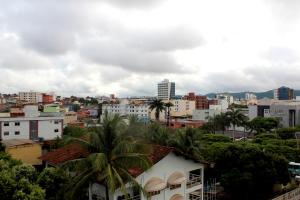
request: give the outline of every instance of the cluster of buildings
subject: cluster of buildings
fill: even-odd
[[[157,84],[157,96],[151,97],[116,98],[115,95],[81,98],[73,96],[64,98],[53,93],[27,92],[22,92],[18,94],[0,95],[0,140],[5,146],[7,151],[15,158],[23,160],[23,162],[34,165],[58,166],[67,161],[87,156],[88,152],[76,144],[71,144],[47,153],[42,149],[42,145],[63,136],[63,131],[66,126],[88,127],[91,121],[94,126],[100,125],[102,113],[117,114],[125,118],[133,115],[140,119],[145,124],[155,120],[155,109],[151,110],[149,106],[154,99],[159,99],[163,102],[172,104],[171,108],[160,111],[159,120],[164,125],[168,119],[170,127],[174,128],[191,127],[200,127],[207,122],[209,118],[226,111],[233,105],[239,108],[250,120],[256,117],[274,117],[278,119],[283,127],[288,127],[300,125],[300,102],[294,94],[294,90],[286,87],[282,87],[274,90],[274,99],[258,99],[256,95],[250,92],[246,93],[244,98],[235,99],[230,93],[220,93],[211,98],[191,92],[181,96],[175,93],[175,83],[166,79]],[[154,164],[151,170],[130,169],[130,172],[145,189],[152,199],[162,199],[179,200],[188,199],[201,200],[205,197],[203,176],[205,163],[200,163],[177,152],[173,148],[159,146],[155,146],[149,158]],[[92,184],[92,193],[99,199],[105,199],[103,186],[96,184]],[[130,195],[130,199],[147,199],[144,195],[128,187],[127,189]],[[120,190],[110,194],[110,199],[126,199]]]

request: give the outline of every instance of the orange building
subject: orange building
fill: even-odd
[[[186,94],[183,98],[185,100],[195,101],[195,107],[197,110],[202,109],[208,109],[209,107],[209,102],[206,96],[195,95],[195,93],[191,92],[190,93],[189,92],[187,96]]]
[[[55,102],[54,101],[54,99],[53,95],[48,95],[50,94],[43,93],[42,96],[42,102],[46,104],[51,103]]]

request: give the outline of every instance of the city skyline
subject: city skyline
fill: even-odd
[[[300,82],[297,75],[300,71],[299,64],[300,42],[298,38],[300,31],[300,17],[298,13],[300,2],[293,0],[288,2],[265,0],[256,0],[244,2],[233,0],[225,1],[217,0],[209,2],[193,0],[188,3],[178,0],[146,1],[129,0],[125,2],[120,0],[84,1],[67,0],[63,2],[53,1],[11,1],[3,0],[0,10],[0,46],[1,93],[16,93],[20,91],[52,91],[65,96],[71,95],[88,96],[114,93],[121,96],[147,95],[151,96],[156,94],[156,84],[165,78],[176,82],[176,93],[183,94],[192,91],[201,94],[216,92],[264,91],[285,85],[295,89],[300,88]]]

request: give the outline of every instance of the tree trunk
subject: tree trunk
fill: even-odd
[[[105,187],[106,196],[106,200],[109,200],[109,190],[107,184]]]
[[[232,138],[233,136],[233,141],[235,141],[235,124],[233,127],[233,133]]]

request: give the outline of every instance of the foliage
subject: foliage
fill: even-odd
[[[261,200],[270,198],[272,195],[274,183],[281,183],[286,184],[289,180],[289,176],[287,168],[287,160],[283,157],[272,154],[266,153],[256,145],[240,145],[232,144],[230,145],[224,145],[223,148],[216,149],[215,158],[217,174],[219,175],[221,183],[227,193],[231,194],[231,199],[252,199]]]
[[[40,174],[37,180],[37,182],[46,192],[46,199],[50,200],[59,199],[63,199],[63,195],[62,192],[63,192],[62,188],[65,188],[67,183],[69,182],[69,178],[67,174],[62,169],[56,168],[45,168]]]
[[[23,199],[28,200],[41,200],[45,199],[45,192],[40,186],[36,184],[36,177],[37,173],[33,167],[28,165],[22,165],[20,161],[13,160],[8,154],[2,153],[0,155],[0,191],[2,199],[23,200]]]
[[[283,128],[277,129],[277,131],[276,132],[281,139],[288,139],[295,138],[295,132],[300,132],[300,128],[298,127],[291,127],[287,128]]]
[[[120,188],[123,193],[127,195],[125,188],[125,183],[130,183],[142,189],[135,179],[130,175],[129,169],[136,167],[143,169],[148,169],[151,165],[146,153],[146,146],[141,144],[131,137],[126,134],[127,125],[124,122],[119,115],[109,115],[106,113],[103,120],[103,126],[99,128],[97,132],[89,133],[89,139],[88,141],[77,138],[73,140],[79,142],[90,151],[90,155],[86,158],[75,160],[67,163],[65,167],[78,175],[73,177],[71,184],[69,183],[67,196],[72,198],[84,188],[86,188],[92,183],[96,182],[105,186],[106,190],[106,196],[108,196],[109,191],[113,193],[116,189]]]
[[[169,142],[170,138],[170,135],[173,135],[172,130],[157,123],[154,123],[150,124],[145,134],[145,137],[149,142],[167,146]]]
[[[256,133],[257,134],[265,132],[271,132],[271,130],[278,127],[279,123],[278,119],[272,118],[256,117],[247,123],[248,128],[252,131],[255,131]]]
[[[155,117],[156,121],[159,121],[159,117],[160,113],[161,112],[165,110],[165,105],[162,101],[161,99],[157,99],[153,100],[151,103],[150,101],[149,108],[151,111],[154,110],[155,110]]]

